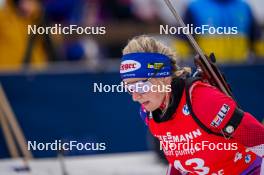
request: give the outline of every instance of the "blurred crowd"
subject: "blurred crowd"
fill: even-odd
[[[0,70],[19,69],[29,65],[37,67],[45,67],[48,63],[55,62],[72,62],[86,64],[92,67],[96,67],[105,59],[111,59],[120,58],[122,50],[128,39],[136,35],[145,34],[150,34],[161,39],[165,43],[175,49],[179,56],[179,60],[187,61],[195,55],[185,35],[159,35],[159,29],[161,24],[167,24],[171,26],[176,26],[178,25],[163,1],[159,0],[113,0],[109,1],[105,0],[0,0]],[[196,26],[207,24],[214,26],[221,26],[225,27],[234,26],[238,27],[238,35],[209,35],[207,34],[195,36],[199,44],[206,54],[214,52],[219,63],[227,64],[248,63],[256,63],[263,62],[264,58],[264,15],[259,13],[255,7],[263,6],[264,2],[260,0],[254,0],[251,5],[242,0],[172,0],[174,6],[179,12],[186,23]],[[73,24],[81,26],[106,26],[106,34],[102,36],[94,35],[70,35],[54,34],[36,35],[27,33],[29,23],[41,26],[51,26],[55,24],[61,24],[65,26]]]

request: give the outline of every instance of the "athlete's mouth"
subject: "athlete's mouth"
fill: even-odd
[[[151,102],[149,101],[145,101],[147,102],[143,102],[142,105],[146,106],[147,105]]]

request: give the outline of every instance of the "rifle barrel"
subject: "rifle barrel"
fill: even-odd
[[[197,53],[198,54],[199,54],[201,58],[205,64],[205,65],[210,72],[210,73],[214,79],[221,91],[227,95],[230,96],[230,95],[225,87],[219,79],[216,74],[213,70],[210,64],[205,56],[205,55],[200,47],[194,38],[190,33],[191,32],[187,32],[186,36]],[[178,24],[179,23],[181,26],[182,27],[186,27],[186,26],[184,22],[171,3],[170,0],[164,0],[167,6],[170,10],[175,18]]]

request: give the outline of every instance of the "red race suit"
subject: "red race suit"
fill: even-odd
[[[234,120],[238,116],[234,116],[237,112],[238,108],[235,101],[221,92],[216,88],[200,81],[196,81],[188,88],[184,88],[183,92],[180,99],[169,120],[161,122],[156,122],[154,116],[150,113],[146,120],[148,126],[151,132],[160,142],[160,146],[164,153],[168,161],[170,166],[167,174],[172,175],[183,174],[206,175],[260,175],[261,169],[264,146],[264,128],[250,113],[243,112],[239,120]],[[172,92],[177,90],[177,86]]]

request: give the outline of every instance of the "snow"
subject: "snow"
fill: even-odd
[[[36,159],[29,161],[29,165],[31,169],[31,172],[24,171],[20,171],[20,172],[13,170],[23,167],[24,163],[21,159],[4,159],[0,160],[0,175],[91,175],[154,175],[159,175],[166,174],[166,165],[159,163],[154,152],[137,152],[135,153],[127,153],[111,154],[101,155],[85,156],[61,158],[54,158]],[[65,167],[65,173],[63,174],[62,167]]]

